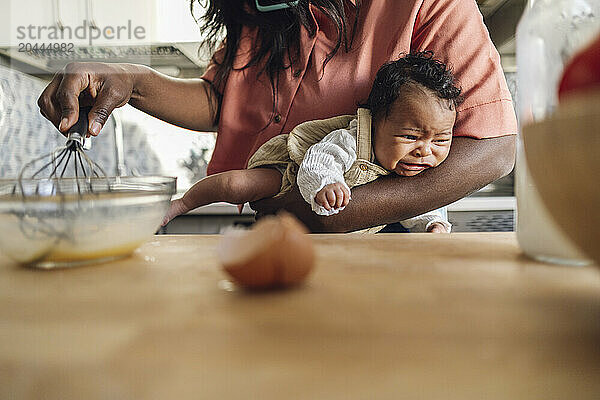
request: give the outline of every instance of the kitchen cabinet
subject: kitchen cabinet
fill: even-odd
[[[154,18],[153,7],[154,1],[132,0],[104,0],[100,1],[90,0],[83,0],[88,6],[89,14],[88,19],[90,24],[96,27],[100,36],[94,41],[94,45],[138,45],[149,44],[152,40],[152,29],[156,22]]]
[[[99,45],[119,44],[117,45],[186,42],[196,42],[201,40],[199,29],[191,14],[188,0],[85,0],[89,3],[90,19],[99,29],[104,30],[111,27],[115,29],[121,27],[128,28],[123,30],[120,37],[117,41],[108,37],[113,35],[102,35],[95,43]],[[143,35],[139,34],[143,30]]]
[[[24,34],[28,37],[23,37],[22,32],[26,32],[26,28],[30,25],[37,26],[56,26],[55,12],[51,1],[37,0],[31,1],[29,7],[24,7],[22,2],[18,2],[14,0],[9,0],[7,9],[3,4],[1,20],[2,26],[6,28],[1,31],[2,45],[11,45],[16,46],[18,42],[30,40],[29,34]]]
[[[197,42],[201,41],[203,37],[198,26],[194,20],[189,7],[189,0],[154,0],[155,4],[154,10],[156,23],[153,26],[153,39],[158,42]],[[194,8],[198,9],[194,13],[197,18],[201,13],[200,4],[196,3]],[[141,0],[145,3],[148,2]]]
[[[197,42],[201,40],[199,29],[191,14],[188,0],[33,0],[26,3],[13,0],[9,0],[8,11],[0,16],[3,27],[0,31],[0,47],[17,47],[21,43],[47,43],[72,43],[77,46],[141,45],[161,43],[188,42]],[[49,35],[58,28],[58,32],[64,32],[64,40]],[[28,30],[29,25],[34,29]]]
[[[69,27],[73,29],[82,24],[86,14],[85,3],[81,0],[33,0],[25,2],[14,0],[8,0],[7,7],[3,5],[2,15],[0,18],[3,28],[0,32],[0,47],[17,47],[23,43],[40,44],[72,42],[68,37],[63,40],[53,35],[60,34],[60,27]]]

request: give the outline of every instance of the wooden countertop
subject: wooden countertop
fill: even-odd
[[[212,254],[219,236],[158,236],[138,250],[132,258],[112,263],[66,270],[35,270],[18,267],[0,256],[0,399],[241,399],[600,399],[600,270],[593,267],[560,267],[533,262],[521,256],[513,233],[463,234],[447,235],[419,234],[357,235],[314,235],[318,254],[316,271],[305,287],[289,291],[251,294],[231,289]]]

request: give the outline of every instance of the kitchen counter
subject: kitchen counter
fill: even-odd
[[[512,196],[489,196],[485,197],[466,197],[448,205],[448,212],[471,211],[503,210],[514,211],[516,207],[516,199]],[[219,202],[194,209],[187,213],[189,215],[240,215],[239,211],[236,205],[223,202]],[[254,211],[250,208],[248,204],[245,204],[243,209],[241,215],[254,215]],[[178,193],[173,197],[174,199],[182,197],[184,193]]]
[[[219,236],[157,236],[140,248],[131,258],[107,264],[72,269],[43,271],[19,267],[0,257],[0,399],[328,399],[599,399],[600,391],[600,269],[552,266],[535,262],[521,256],[513,233],[462,234],[313,235],[317,253],[317,269],[305,286],[294,290],[251,294],[233,288],[221,271],[213,252]]]
[[[448,217],[453,226],[453,232],[492,231],[514,231],[514,211],[516,207],[516,199],[512,196],[469,196],[448,205]],[[160,233],[173,234],[210,234],[221,233],[232,226],[239,225],[248,226],[254,222],[254,213],[248,204],[244,205],[243,212],[239,213],[237,206],[221,202],[197,208],[182,216],[176,218]],[[182,197],[183,193],[178,193],[174,198]]]

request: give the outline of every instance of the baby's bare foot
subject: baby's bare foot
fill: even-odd
[[[160,226],[165,226],[174,218],[179,215],[186,213],[189,209],[185,205],[181,199],[177,199],[172,201],[169,209]]]

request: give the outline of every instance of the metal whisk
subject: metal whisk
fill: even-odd
[[[87,194],[97,195],[112,191],[109,179],[103,169],[86,154],[84,150],[90,150],[89,141],[85,137],[87,133],[89,108],[80,108],[78,121],[68,132],[66,143],[52,152],[36,158],[21,167],[17,182],[13,188],[12,194],[21,198],[24,203],[29,203],[28,199],[32,200],[29,206],[14,212],[18,220],[21,233],[29,240],[30,245],[49,250],[61,240],[74,240],[74,222],[78,216],[86,212],[85,206],[79,201],[69,203],[69,198],[74,194],[78,200]],[[39,206],[35,200],[39,196],[59,196],[51,209],[45,206]]]
[[[62,185],[66,183],[60,181],[68,177],[76,179],[69,179],[69,184],[74,183],[77,187],[77,194],[94,193],[97,189],[100,180],[103,192],[110,191],[110,185],[106,174],[103,169],[86,154],[83,150],[89,150],[90,141],[86,139],[88,124],[89,107],[80,108],[78,122],[69,130],[66,143],[52,152],[34,159],[23,166],[19,174],[18,180],[19,190],[23,196],[45,194],[60,194]],[[24,185],[24,181],[36,180],[36,185]],[[38,165],[43,165],[36,170],[33,169]],[[31,175],[28,171],[34,171]]]

